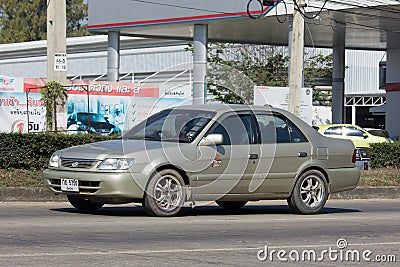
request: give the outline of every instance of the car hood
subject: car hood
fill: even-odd
[[[66,158],[72,158],[95,159],[102,160],[106,158],[115,157],[126,157],[124,156],[144,151],[148,151],[156,149],[164,149],[172,147],[177,147],[180,145],[177,143],[169,142],[165,142],[138,140],[127,140],[120,139],[116,140],[111,140],[93,143],[67,148],[60,151],[60,156]]]

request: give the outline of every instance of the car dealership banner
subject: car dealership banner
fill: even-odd
[[[0,92],[0,132],[40,132],[45,130],[46,116],[45,118],[46,109],[43,102],[41,100],[41,95],[37,93],[31,94],[27,97],[27,94],[23,92]]]
[[[80,128],[96,127],[96,121],[92,121],[92,125],[85,125],[84,121],[80,122],[70,119],[78,114],[89,113],[91,117],[104,121],[116,128],[121,132],[141,121],[151,114],[164,108],[181,104],[184,99],[191,99],[188,85],[164,85],[145,83],[113,82],[103,81],[67,80],[67,114],[58,114],[58,118],[62,117],[63,127],[73,132]],[[47,83],[46,79],[26,78],[16,78],[4,76],[0,76],[0,132],[38,132],[45,131],[46,124],[45,107],[41,99],[40,89]],[[125,121],[128,116],[130,122],[125,126]]]
[[[274,107],[283,109],[288,110],[288,103],[289,87],[278,87],[258,86],[254,86],[254,105],[263,105],[268,104]],[[304,121],[310,125],[312,125],[312,88],[302,88],[301,95],[301,111],[300,118]]]

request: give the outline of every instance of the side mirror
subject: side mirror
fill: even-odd
[[[363,133],[363,137],[364,139],[368,138],[368,134],[367,133]]]
[[[202,138],[199,144],[201,146],[205,146],[218,145],[223,143],[223,135],[221,134],[210,134]]]

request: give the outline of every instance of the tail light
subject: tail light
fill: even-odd
[[[360,157],[358,154],[358,152],[356,148],[353,153],[352,159],[352,163],[356,163],[357,158],[361,158]]]

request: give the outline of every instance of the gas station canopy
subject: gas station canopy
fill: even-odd
[[[147,37],[154,37],[192,40],[194,24],[208,24],[208,41],[219,41],[283,45],[287,45],[290,20],[294,7],[293,1],[276,1],[274,6],[263,6],[262,14],[259,0],[151,0],[120,0],[116,1],[100,0],[89,0],[89,30],[94,33],[107,33],[115,30],[119,31],[121,35]],[[351,1],[330,1],[317,0],[308,2],[306,23],[305,30],[305,46],[332,47],[334,31],[339,27],[345,27],[346,37],[345,48],[361,49],[386,50],[387,42],[390,38],[400,39],[400,1],[379,0]],[[253,19],[248,16],[248,6],[253,17],[261,16],[257,19]]]

